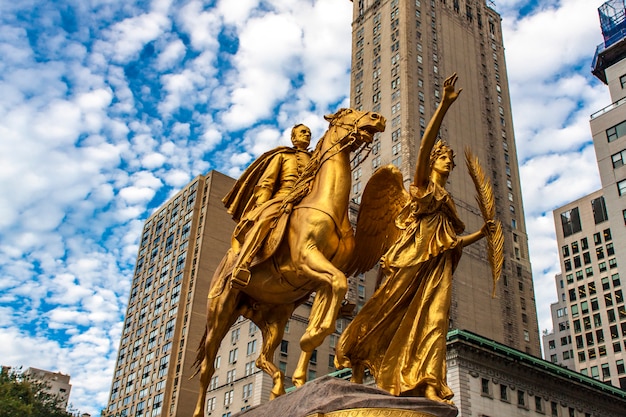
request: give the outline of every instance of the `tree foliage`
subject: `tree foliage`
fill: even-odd
[[[72,416],[62,408],[59,398],[47,392],[45,383],[27,377],[20,372],[15,372],[3,369],[0,375],[0,417],[67,417]]]

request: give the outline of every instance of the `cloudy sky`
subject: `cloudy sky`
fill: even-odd
[[[318,138],[326,126],[321,116],[348,104],[351,4],[348,0],[0,0],[0,341],[0,361],[4,365],[32,366],[71,374],[73,406],[97,416],[106,403],[142,223],[151,211],[196,175],[215,169],[236,177],[253,158],[271,147],[288,143],[288,131],[295,122],[305,122]],[[596,45],[602,41],[597,12],[602,0],[499,0],[495,6],[502,15],[517,142],[541,330],[551,328],[548,305],[557,299],[553,278],[559,265],[551,210],[600,187],[588,122],[590,114],[611,103],[606,87],[590,75],[590,64]]]

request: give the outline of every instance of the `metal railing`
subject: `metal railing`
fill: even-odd
[[[606,113],[626,103],[626,98],[623,98],[619,100],[592,114],[590,117],[592,120],[600,116],[601,115]]]

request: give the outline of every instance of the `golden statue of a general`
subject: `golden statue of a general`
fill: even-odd
[[[248,284],[250,277],[249,267],[259,250],[263,245],[284,210],[283,205],[284,200],[293,192],[298,180],[303,173],[310,160],[310,154],[307,150],[310,143],[311,133],[310,129],[301,123],[293,127],[291,134],[292,147],[279,147],[260,156],[244,173],[223,201],[229,213],[238,224],[233,234],[231,245],[233,253],[237,257],[232,274],[231,283],[234,287],[243,288]]]
[[[355,257],[351,268],[358,272],[370,269],[381,257],[382,283],[341,335],[336,350],[335,364],[339,368],[352,367],[354,382],[362,382],[364,368],[369,368],[379,387],[397,396],[419,396],[442,402],[449,402],[453,395],[446,382],[446,337],[448,329],[453,273],[459,261],[464,247],[477,241],[486,235],[492,236],[500,226],[492,219],[493,211],[488,215],[484,226],[476,232],[460,236],[466,227],[458,215],[453,200],[445,188],[448,177],[455,165],[453,151],[442,141],[436,141],[445,114],[462,90],[455,91],[456,74],[444,81],[443,98],[426,129],[420,145],[414,179],[408,193],[404,190],[402,177],[398,169],[392,166],[382,168],[375,173],[364,190],[357,226]],[[479,198],[479,205],[493,205],[493,192]]]

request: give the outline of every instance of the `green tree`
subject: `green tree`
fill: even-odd
[[[0,375],[0,417],[67,417],[72,416],[63,409],[58,397],[49,394],[46,390],[46,385],[42,382],[30,379],[21,373],[3,369]]]

